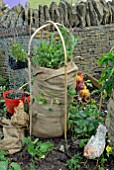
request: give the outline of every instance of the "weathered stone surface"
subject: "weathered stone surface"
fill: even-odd
[[[60,1],[59,7],[62,9],[63,9],[63,13],[64,13],[63,19],[64,21],[63,22],[66,27],[69,27],[70,25],[68,17],[68,8],[67,4],[63,1]]]
[[[44,13],[44,9],[42,5],[39,5],[39,26],[43,25],[45,21],[45,18],[44,15],[45,17]]]
[[[47,5],[44,5],[44,11],[45,17],[45,21],[47,21],[51,20],[49,9]]]
[[[49,9],[46,5],[43,6],[39,5],[39,9],[34,9],[36,10],[29,9],[29,5],[28,7],[27,5],[25,9],[20,5],[10,10],[7,8],[0,7],[0,19],[1,23],[0,27],[3,28],[19,26],[22,24],[25,25],[30,25],[30,22],[35,27],[41,26],[46,21],[49,19],[53,20],[53,21],[61,23],[67,27],[83,27],[96,26],[101,24],[105,25],[106,24],[114,23],[114,8],[113,3],[109,2],[107,2],[104,0],[88,0],[85,2],[82,1],[77,4],[73,6],[66,0],[61,0],[58,6],[55,2],[52,2]]]
[[[77,3],[76,9],[78,17],[80,22],[79,27],[85,27],[86,25],[86,4],[87,6],[86,2],[84,2],[86,3],[82,2],[78,4]]]
[[[92,4],[93,2],[93,6],[98,16],[98,17],[100,24],[101,24],[103,17],[103,6],[100,1],[101,0],[93,0]]]

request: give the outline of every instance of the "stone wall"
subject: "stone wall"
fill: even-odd
[[[44,6],[39,6],[39,8],[34,10],[27,7],[24,10],[22,6],[15,7],[11,10],[4,7],[0,8],[2,14],[3,14],[0,18],[0,60],[1,58],[0,67],[1,76],[2,75],[7,77],[11,73],[11,69],[7,67],[8,59],[8,53],[10,42],[10,37],[18,37],[17,39],[27,46],[29,39],[29,32],[30,34],[29,26],[31,22],[31,28],[37,28],[42,25],[46,21],[50,19],[56,22],[59,22],[63,24],[73,33],[75,37],[80,36],[79,41],[74,53],[74,57],[75,61],[79,68],[79,70],[93,74],[93,75],[98,74],[101,70],[97,64],[97,59],[103,55],[104,53],[108,52],[114,43],[114,14],[113,10],[114,6],[109,2],[107,3],[103,0],[96,1],[92,0],[88,0],[87,2],[80,2],[79,4],[72,6],[65,1],[66,0],[61,0],[59,5],[52,3],[50,7]],[[80,55],[81,57],[76,58]],[[97,22],[93,22],[93,20],[96,21]],[[35,43],[39,40],[37,39]]]
[[[74,37],[78,36],[80,37],[79,42],[77,45],[77,48],[76,46],[74,56],[75,60],[75,63],[78,65],[79,69],[94,75],[97,74],[99,75],[100,71],[101,73],[101,69],[98,65],[97,62],[98,58],[100,58],[103,54],[108,53],[111,48],[113,44],[114,46],[114,24],[108,24],[110,25],[95,26],[91,27],[87,27],[84,29],[78,29],[78,28],[73,30],[73,34],[76,36]],[[76,56],[80,56],[83,58],[76,58]]]
[[[72,31],[75,37],[80,36],[79,41],[75,49],[74,55],[75,63],[78,65],[79,69],[85,72],[87,72],[94,75],[100,73],[101,69],[97,64],[97,59],[103,55],[105,53],[109,51],[114,43],[114,24],[108,24],[110,25],[95,26],[91,27],[87,27],[83,29],[81,28],[75,28],[69,31]],[[0,51],[1,55],[0,56],[1,60],[0,65],[0,71],[5,77],[8,71],[9,73],[9,71],[7,68],[7,64],[8,56],[7,51],[9,47],[8,45],[6,46],[4,42],[10,42],[10,38],[6,38],[4,39],[0,39]],[[29,40],[29,36],[21,36],[17,39],[20,39],[21,43],[25,44],[27,49],[27,45]],[[81,56],[81,58],[77,58],[77,56]],[[38,38],[35,42],[39,41]]]

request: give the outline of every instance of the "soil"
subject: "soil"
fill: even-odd
[[[34,158],[34,159],[29,155],[26,147],[24,148],[19,152],[15,154],[7,156],[10,157],[11,161],[18,162],[21,166],[22,170],[65,170],[69,170],[67,166],[65,165],[67,160],[68,160],[75,154],[80,153],[82,158],[81,157],[80,163],[80,167],[76,169],[79,170],[100,170],[100,160],[98,164],[95,164],[98,162],[95,160],[90,160],[86,159],[83,155],[83,148],[79,148],[79,140],[73,141],[71,139],[71,133],[69,130],[68,134],[68,138],[67,143],[65,142],[64,137],[65,136],[58,137],[60,138],[48,139],[41,139],[41,141],[49,141],[53,143],[54,145],[54,150],[48,154],[45,158],[46,159],[42,159]],[[107,158],[107,162],[104,165],[104,170],[114,170],[114,158],[111,154],[109,158]],[[107,110],[106,105],[108,98],[104,100],[103,101],[102,108],[101,108],[104,112]],[[92,99],[94,96],[94,98],[99,104],[100,99],[100,95],[97,94],[97,95],[92,96]],[[35,168],[35,169],[32,166],[30,169],[30,165],[33,160]],[[62,150],[60,149],[64,146],[68,149]],[[32,136],[33,139],[36,137]],[[95,89],[94,88],[90,89],[91,90]],[[1,107],[3,107],[2,105]]]
[[[66,144],[63,136],[59,138],[51,139],[40,139],[43,141],[50,141],[53,143],[54,143],[55,148],[52,152],[47,155],[45,159],[42,159],[38,160],[37,158],[35,159],[34,160],[35,165],[35,170],[69,170],[68,167],[65,166],[67,160],[69,160],[73,154],[80,153],[81,153],[82,158],[80,161],[80,168],[76,169],[79,170],[100,170],[100,164],[99,162],[97,166],[97,161],[95,160],[87,160],[83,155],[83,149],[80,149],[78,146],[78,142],[80,141],[71,141],[70,137],[70,133],[68,133],[68,139],[67,143],[68,149],[66,153],[66,151],[64,152],[60,150],[61,146],[66,146]],[[32,158],[28,153],[25,147],[22,151],[13,155],[10,155],[11,160],[14,161],[18,162],[21,165],[22,169],[23,170],[34,170],[34,169],[30,169],[30,163],[32,162]],[[114,170],[114,157],[112,156],[110,156],[110,157],[106,163],[104,165],[104,170]]]
[[[16,99],[24,97],[25,94],[21,92],[15,91],[14,92],[10,92],[10,93],[6,95],[6,98],[12,99]]]

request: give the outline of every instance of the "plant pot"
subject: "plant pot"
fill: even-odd
[[[14,70],[21,69],[28,67],[28,62],[26,60],[25,62],[19,61],[16,62],[15,59],[13,59],[10,55],[9,58],[8,63],[10,67],[10,68]]]
[[[24,102],[26,95],[27,94],[23,91],[22,90],[18,90],[18,92],[23,93],[24,93],[24,96],[19,98],[13,99],[6,98],[8,97],[6,96],[12,92],[14,92],[14,90],[8,90],[9,91],[5,91],[3,94],[3,98],[4,97],[7,110],[7,112],[9,112],[11,114],[15,113],[14,112],[14,107],[17,107],[19,103],[20,100]]]

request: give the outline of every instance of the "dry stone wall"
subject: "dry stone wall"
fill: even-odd
[[[114,7],[111,2],[105,2],[105,0],[87,0],[87,2],[81,2],[76,5],[72,6],[65,0],[61,0],[59,5],[53,2],[49,7],[45,5],[41,6],[37,9],[30,9],[27,5],[25,9],[21,6],[15,7],[11,10],[2,6],[0,8],[2,15],[0,18],[0,57],[2,62],[0,62],[0,68],[1,74],[5,76],[9,74],[10,70],[7,68],[8,54],[8,49],[9,51],[10,37],[14,38],[14,36],[18,36],[18,39],[21,39],[21,42],[26,45],[28,44],[30,30],[29,29],[30,22],[32,28],[37,28],[43,24],[48,20],[52,20],[56,22],[59,22],[67,27],[73,33],[75,37],[79,36],[80,37],[78,45],[75,49],[74,56],[75,61],[79,68],[79,70],[93,74],[98,74],[101,70],[97,64],[97,59],[110,50],[111,47],[114,43],[114,13],[113,9]],[[7,48],[4,42],[7,42]],[[80,55],[82,57],[76,57]]]
[[[39,5],[38,9],[31,9],[27,6],[27,4],[25,9],[21,6],[15,7],[11,10],[3,6],[0,7],[0,11],[2,15],[3,14],[0,18],[1,23],[0,27],[3,28],[14,27],[18,27],[24,25],[28,25],[31,23],[32,26],[34,26],[38,27],[45,23],[45,21],[50,20],[63,24],[67,27],[71,28],[76,27],[81,27],[81,28],[85,27],[96,26],[114,23],[114,6],[112,2],[107,2],[104,0],[88,0],[85,2],[82,1],[78,3],[73,5],[69,4],[67,0],[61,0],[58,6],[55,2],[51,2],[50,8],[46,5],[43,6]]]

